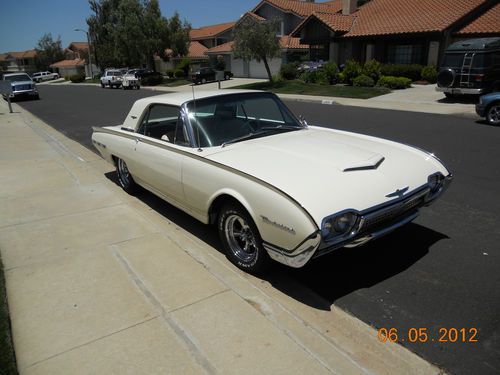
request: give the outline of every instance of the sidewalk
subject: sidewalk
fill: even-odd
[[[6,103],[0,100],[0,177],[0,248],[4,266],[18,368],[21,374],[189,374],[193,373],[224,374],[439,374],[440,370],[398,345],[378,342],[376,330],[332,305],[330,311],[319,310],[301,303],[261,280],[239,271],[230,264],[221,253],[137,199],[126,194],[104,175],[114,168],[82,146],[67,138],[14,104],[15,113],[9,115]],[[290,285],[297,293],[302,286]]]

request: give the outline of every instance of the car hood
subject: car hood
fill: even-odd
[[[346,209],[362,210],[399,198],[386,197],[397,190],[408,187],[407,194],[427,183],[428,176],[439,171],[446,176],[448,172],[444,166],[430,154],[408,146],[385,140],[358,134],[314,127],[305,129],[227,145],[212,153],[208,152],[207,158],[255,177],[272,185],[289,195],[305,208],[315,220],[319,228],[324,217]]]
[[[19,85],[34,84],[34,82],[29,80],[24,80],[26,81],[11,81],[11,85],[13,86],[15,85]]]

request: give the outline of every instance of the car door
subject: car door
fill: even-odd
[[[162,104],[152,104],[143,117],[142,122],[137,134],[134,159],[137,167],[134,174],[154,192],[159,193],[169,199],[180,203],[184,201],[184,194],[182,186],[182,178],[183,150],[188,144],[183,121],[180,115],[180,107]]]

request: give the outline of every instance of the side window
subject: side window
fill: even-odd
[[[177,122],[179,117],[179,107],[159,104],[154,104],[149,108],[149,112],[143,118],[139,133],[154,138],[173,143],[175,138]]]

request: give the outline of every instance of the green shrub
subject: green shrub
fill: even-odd
[[[184,76],[187,76],[189,72],[190,68],[190,60],[186,58],[180,60],[177,65],[176,68],[176,72],[177,70],[181,70],[184,72]],[[175,71],[174,74],[175,76]]]
[[[343,72],[340,72],[336,74],[336,79],[338,83],[344,83],[345,81],[345,76]]]
[[[163,81],[163,77],[160,75],[150,75],[152,76],[147,76],[142,78],[141,80],[141,84],[145,86],[155,86],[162,83]]]
[[[423,79],[430,83],[436,83],[437,81],[437,70],[435,66],[433,65],[428,65],[424,67],[423,67],[421,71],[421,75],[422,79]]]
[[[411,79],[405,77],[383,76],[378,80],[377,86],[390,88],[391,89],[402,89],[409,88],[411,85]]]
[[[346,62],[343,71],[342,71],[344,75],[344,82],[350,85],[352,85],[352,80],[358,76],[362,74],[362,68],[359,62],[356,61],[352,59]]]
[[[299,74],[296,64],[290,63],[286,64],[283,64],[280,69],[280,74],[283,79],[288,80],[292,80],[296,79]]]
[[[412,81],[416,81],[421,80],[421,73],[423,66],[419,64],[381,64],[381,75],[386,76],[405,77],[411,79]]]
[[[182,78],[186,76],[187,74],[181,69],[176,69],[174,72],[174,77],[177,78]]]
[[[64,80],[67,81],[71,80],[70,79],[70,76],[66,75],[65,77],[64,75]]]
[[[214,68],[216,70],[221,71],[225,70],[226,66],[226,64],[223,56],[222,55],[218,55],[216,59],[216,60]]]
[[[168,78],[173,78],[174,76],[174,70],[172,69],[168,69],[167,71],[166,69],[166,74]]]
[[[320,70],[315,70],[308,72],[304,72],[298,77],[306,83],[310,83],[329,84],[327,76],[325,72]]]
[[[354,86],[365,87],[372,87],[376,84],[375,83],[374,79],[366,75],[363,74],[353,79],[353,84]]]
[[[72,83],[79,83],[84,82],[86,77],[84,73],[80,73],[72,75],[69,78]]]
[[[373,59],[365,62],[362,70],[362,74],[369,77],[375,82],[377,82],[381,75],[381,64],[377,61]]]
[[[326,76],[326,78],[329,84],[334,84],[336,80],[336,76],[338,72],[338,67],[336,63],[332,62],[328,63],[323,66],[323,70]]]

